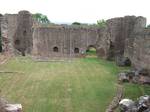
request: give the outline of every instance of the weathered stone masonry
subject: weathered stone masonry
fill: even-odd
[[[20,14],[7,14],[3,16],[3,19],[1,25],[2,38],[3,42],[2,41],[3,47],[3,52],[15,53],[14,54],[21,52],[20,53],[23,55],[26,53],[24,52],[31,53],[32,47],[32,27],[33,23],[31,14],[27,11],[22,11],[18,13]]]
[[[50,57],[54,57],[58,56],[63,57],[71,57],[78,56],[84,54],[89,46],[95,46],[96,48],[96,42],[98,38],[98,30],[94,29],[84,28],[62,27],[64,26],[53,26],[51,27],[37,27],[34,29],[33,36],[33,55],[39,56]],[[57,48],[57,51],[55,51],[55,48]]]
[[[14,54],[18,54],[24,55],[28,54],[33,55],[37,57],[73,57],[85,55],[87,49],[91,46],[96,48],[97,53],[98,57],[110,60],[115,60],[119,57],[128,57],[131,61],[133,66],[137,68],[146,68],[150,70],[150,29],[146,29],[146,19],[143,17],[128,16],[117,18],[107,20],[107,24],[105,28],[95,28],[87,27],[87,28],[79,26],[80,27],[66,26],[59,25],[49,26],[44,26],[39,24],[37,25],[33,19],[32,14],[27,11],[20,11],[19,14],[7,14],[3,16],[0,20],[2,37],[3,48],[3,52],[8,52]]]

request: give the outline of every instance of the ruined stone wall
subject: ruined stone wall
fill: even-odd
[[[104,35],[101,37],[104,37],[104,42],[102,43],[106,43],[105,46],[106,52],[107,52],[105,56],[108,58],[106,59],[115,58],[115,60],[118,56],[127,57],[131,60],[132,65],[136,68],[146,68],[150,70],[150,65],[149,67],[150,59],[150,53],[149,55],[150,49],[149,47],[150,43],[150,31],[149,29],[145,29],[146,25],[146,20],[144,17],[126,16],[123,18],[114,18],[107,21],[107,25],[105,29],[104,30]],[[100,42],[102,42],[101,40]]]
[[[53,57],[56,56],[66,57],[67,56],[69,57],[78,56],[81,54],[85,54],[88,47],[89,46],[96,46],[96,42],[98,38],[98,33],[96,29],[81,28],[65,27],[60,26],[56,27],[52,26],[50,27],[38,27],[34,28],[33,37],[33,54],[39,56]],[[55,47],[59,48],[57,52],[54,51],[54,47]]]
[[[0,18],[1,29],[3,49],[3,52],[9,52],[15,54],[20,53],[23,55],[32,53],[34,56],[45,57],[72,57],[85,55],[87,49],[91,46],[96,48],[97,53],[98,57],[101,57],[105,59],[111,60],[115,60],[119,57],[128,57],[131,61],[133,66],[137,67],[141,67],[150,69],[149,63],[150,63],[149,56],[150,58],[149,49],[150,42],[149,40],[150,30],[145,29],[146,23],[146,19],[142,17],[129,16],[114,18],[107,20],[105,28],[87,27],[87,28],[79,26],[73,27],[75,26],[66,26],[60,25],[48,26],[44,26],[33,21],[32,15],[27,11],[20,11],[19,14],[6,14]]]
[[[2,52],[2,44],[1,31],[1,26],[0,28],[0,52]],[[1,25],[1,24],[3,16],[4,15],[0,14],[0,27]]]
[[[2,34],[3,48],[3,52],[8,52],[14,54],[18,53],[19,52],[23,54],[25,54],[25,52],[30,53],[32,48],[32,18],[31,14],[27,11],[22,11],[20,12],[18,13],[20,14],[5,14],[2,20],[1,28]]]
[[[124,54],[125,47],[126,42],[125,42],[127,38],[130,38],[133,33],[138,32],[139,32],[145,27],[146,23],[146,19],[142,17],[128,16],[124,16],[126,17],[115,18],[107,20],[106,27],[98,34],[100,34],[99,39],[97,43],[99,53],[99,56],[103,56],[105,58],[109,60],[114,60],[119,56],[123,56]],[[102,54],[105,53],[105,55]]]
[[[96,46],[97,54],[99,58],[107,59],[108,55],[109,43],[109,36],[110,36],[108,32],[107,34],[106,28],[102,28],[98,30],[98,38],[96,42]]]
[[[143,32],[138,32],[140,33],[133,34],[131,38],[126,39],[126,43],[125,56],[129,57],[131,61],[133,66],[138,69],[141,68],[145,68],[150,70],[150,29],[143,29]]]
[[[28,11],[23,11],[19,12],[17,20],[17,27],[13,40],[14,38],[14,48],[21,52],[23,56],[24,55],[27,53],[30,54],[32,49],[33,42],[32,41],[32,27],[33,23],[32,16]]]
[[[15,14],[5,14],[2,19],[1,27],[2,35],[2,43],[3,47],[2,45],[3,51],[3,52],[7,52],[12,53],[14,52],[13,43],[13,38],[15,34],[17,23],[17,15]]]

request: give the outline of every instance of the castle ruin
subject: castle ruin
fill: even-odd
[[[0,31],[2,38],[2,52],[15,55],[20,53],[23,57],[27,54],[37,57],[45,57],[49,58],[58,57],[77,57],[84,56],[89,47],[95,47],[96,51],[98,57],[110,60],[115,60],[125,57],[129,58],[132,64],[136,68],[145,68],[150,70],[150,29],[146,29],[146,18],[142,17],[128,16],[116,18],[109,19],[106,23],[106,27],[102,28],[94,27],[88,27],[76,26],[66,25],[68,26],[60,25],[46,26],[38,24],[33,18],[31,13],[27,11],[21,11],[17,14],[6,14],[0,17],[0,24],[1,26]]]

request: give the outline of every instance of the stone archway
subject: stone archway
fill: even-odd
[[[110,60],[110,61],[115,59],[115,43],[111,40],[109,40],[109,44],[108,55],[107,59]]]
[[[53,47],[53,52],[58,52],[59,51],[57,46]]]
[[[89,45],[86,50],[86,56],[93,56],[97,57],[97,50],[95,46],[93,45]]]
[[[74,48],[74,53],[77,54],[79,53],[79,48]]]

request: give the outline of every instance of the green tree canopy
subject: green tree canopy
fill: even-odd
[[[33,16],[38,22],[43,23],[50,23],[50,22],[47,16],[40,13],[35,13],[37,14],[33,14]]]
[[[73,22],[72,25],[81,25],[81,23],[77,22]]]
[[[103,19],[99,20],[97,20],[97,25],[100,27],[105,27],[106,25],[106,21]]]

